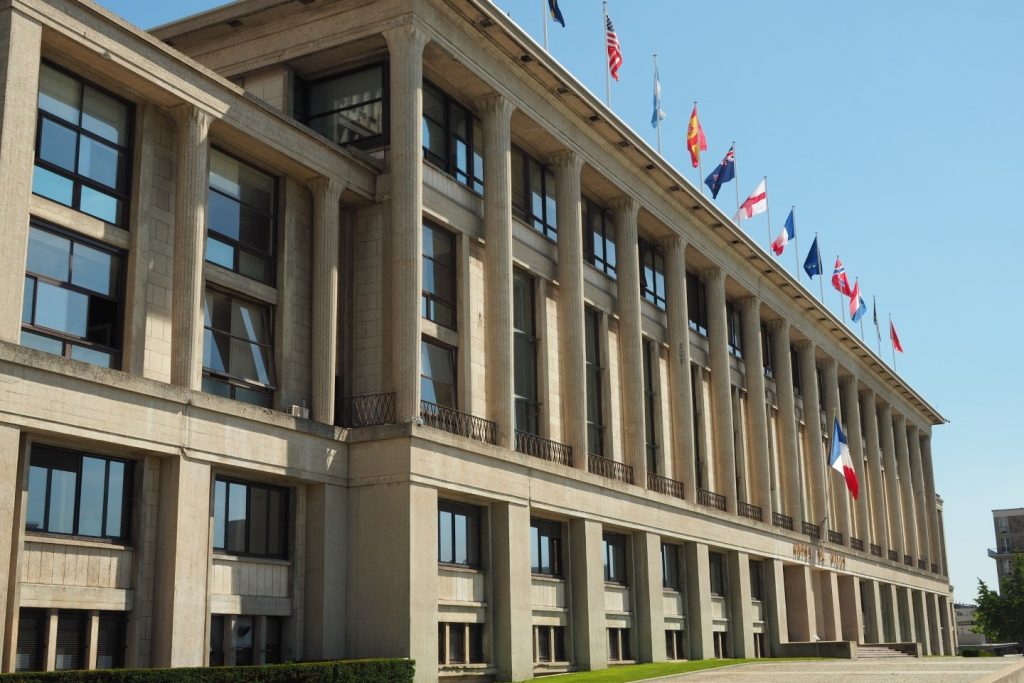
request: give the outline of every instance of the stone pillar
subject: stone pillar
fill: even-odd
[[[898,608],[898,602],[895,585],[890,584],[883,584],[879,587],[882,594],[882,600],[883,608],[890,621],[892,628],[893,642],[907,642],[907,624],[905,620],[901,619]]]
[[[919,433],[917,426],[908,426],[909,463],[914,493],[913,499],[918,538],[918,544],[916,548],[917,558],[927,560],[932,557],[930,553],[930,529],[928,528],[927,499],[922,462]],[[925,570],[929,570],[926,565]]]
[[[811,494],[809,504],[811,521],[819,525],[829,513],[827,507],[827,493],[828,477],[826,455],[822,446],[823,440],[820,417],[821,400],[818,392],[816,351],[815,344],[807,339],[796,344],[802,386],[803,408],[808,450],[808,458],[807,487]]]
[[[571,616],[574,657],[578,670],[592,670],[606,668],[608,663],[602,547],[602,525],[596,521],[585,519],[571,519],[570,524],[570,566]]]
[[[616,237],[618,285],[617,296],[619,317],[620,375],[620,386],[622,410],[622,448],[625,462],[633,467],[634,481],[638,486],[646,486],[647,479],[644,384],[641,315],[640,275],[637,225],[638,203],[632,197],[621,197],[611,203]],[[664,646],[664,637],[659,640]]]
[[[637,532],[632,535],[636,571],[634,578],[635,620],[638,646],[637,659],[642,662],[664,661],[666,657],[663,578],[662,574],[661,539],[659,535],[645,532]]]
[[[14,650],[16,650],[18,613],[17,587],[19,574],[19,558],[23,544],[21,538],[24,527],[24,516],[22,512],[26,504],[28,464],[19,464],[20,450],[20,429],[0,424],[0,520],[5,520],[0,526],[0,651],[8,651],[1,671],[13,671]]]
[[[842,635],[842,617],[837,575],[833,572],[826,570],[816,571],[812,570],[812,577],[818,580],[820,589],[821,599],[823,633],[817,635],[823,640],[831,641],[840,640]]]
[[[712,604],[710,588],[710,569],[708,545],[701,543],[689,542],[684,545],[684,556],[687,606],[686,629],[689,642],[690,660],[714,658],[714,641],[712,629]]]
[[[735,438],[732,409],[731,373],[729,357],[725,286],[725,272],[719,268],[712,268],[702,272],[707,298],[708,332],[713,407],[712,420],[714,432],[714,464],[716,476],[716,492],[726,497],[728,512],[735,513],[737,494]]]
[[[941,630],[941,636],[940,641],[943,647],[944,654],[949,655],[953,655],[956,650],[956,646],[955,639],[956,635],[955,620],[951,614],[948,598],[937,594],[939,618],[939,623]]]
[[[158,511],[159,542],[157,551],[154,599],[153,666],[158,667],[204,666],[208,644],[206,636],[208,579],[211,546],[210,529],[211,470],[209,465],[178,455],[162,459]]]
[[[320,177],[311,183],[313,198],[313,276],[312,311],[312,419],[325,424],[334,424],[337,352],[340,242],[340,196],[343,189],[341,183],[332,178]]]
[[[304,603],[305,607],[303,659],[338,659],[345,656],[346,623],[346,591],[338,590],[338,586],[346,586],[346,571],[347,489],[329,484],[312,484],[307,486],[306,519],[306,567]]]
[[[532,592],[530,568],[526,558],[530,557],[530,512],[528,506],[510,503],[494,503],[489,508],[491,519],[492,579],[494,608],[492,612],[495,653],[493,658],[498,670],[497,680],[519,681],[532,677],[533,669],[531,601],[523,598]]]
[[[746,552],[730,551],[726,553],[728,586],[727,599],[729,610],[729,632],[733,647],[732,657],[741,658],[754,658],[753,610],[751,601],[750,570],[749,557]]]
[[[915,642],[919,641],[918,634],[917,620],[912,604],[912,591],[908,588],[896,588],[897,609],[902,627],[903,642]]]
[[[903,552],[908,555],[913,555],[918,552],[916,518],[914,497],[915,493],[912,484],[906,426],[906,421],[904,415],[895,415],[893,419],[893,426],[895,441],[895,452],[900,480],[901,506],[904,529],[904,547]]]
[[[861,406],[861,418],[865,426],[865,441],[864,446],[868,462],[868,475],[870,479],[870,498],[872,529],[872,534],[870,542],[884,548],[887,544],[887,527],[885,509],[885,490],[882,472],[881,453],[879,447],[879,438],[876,401],[874,391],[866,390],[860,394]]]
[[[925,598],[927,610],[927,616],[929,627],[929,635],[930,647],[929,654],[941,656],[946,654],[943,641],[943,634],[941,633],[940,614],[938,600],[938,595],[934,593],[926,593]]]
[[[41,26],[8,5],[0,11],[0,178],[4,179],[3,200],[0,205],[0,253],[4,262],[0,272],[0,290],[5,293],[0,299],[0,341],[19,343],[20,337],[30,202],[32,191],[33,162],[35,157],[36,122],[41,42]]]
[[[182,104],[172,110],[177,123],[176,141],[177,142],[173,260],[172,308],[171,384],[200,391],[202,383],[204,279],[203,275],[209,166],[209,128],[213,118],[210,114],[190,104]]]
[[[750,477],[753,504],[761,508],[763,521],[771,523],[772,504],[771,491],[771,471],[766,398],[761,339],[760,299],[754,295],[740,301],[745,377],[748,399],[747,404],[750,415],[751,433],[748,441],[752,450],[750,460],[753,471]]]
[[[885,633],[879,582],[866,579],[860,579],[861,583],[867,587],[863,594],[867,601],[863,608],[867,620],[865,638],[864,642],[871,643],[885,643]]]
[[[788,616],[783,561],[775,559],[764,559],[765,573],[765,586],[767,602],[767,615],[766,619],[769,631],[771,657],[777,657],[783,656],[781,645],[789,642]]]
[[[422,271],[422,112],[423,49],[428,41],[427,33],[413,24],[406,24],[383,31],[389,52],[390,110],[390,133],[389,164],[391,189],[389,255],[391,354],[392,386],[396,394],[396,417],[400,423],[419,419]]]
[[[834,512],[834,518],[830,516],[828,527],[843,533],[846,538],[850,535],[852,528],[850,520],[850,509],[849,502],[851,498],[842,475],[828,467],[826,472],[827,484],[831,495]],[[833,417],[841,420],[840,397],[838,379],[838,365],[835,359],[829,358],[822,363],[822,383],[823,401],[826,417],[826,427],[830,434],[833,427]]]
[[[841,619],[841,640],[859,643],[864,641],[864,626],[860,592],[858,585],[858,580],[855,576],[845,574],[837,576],[838,589]]]
[[[817,618],[812,585],[811,569],[805,565],[785,565],[784,570],[787,617],[790,642],[809,642],[814,640]]]
[[[922,655],[928,655],[930,651],[930,643],[927,611],[925,605],[925,596],[923,592],[919,590],[910,590],[910,595],[911,607],[917,627],[916,632],[916,642],[920,642]]]
[[[575,465],[585,471],[588,467],[587,445],[585,325],[584,309],[581,190],[580,177],[582,159],[574,151],[564,151],[554,156],[551,161],[556,181],[558,240],[558,273],[559,287],[558,296],[562,406],[563,410],[563,430],[565,442],[573,448]]]
[[[689,336],[685,258],[686,242],[681,236],[672,236],[661,240],[665,258],[665,265],[667,330],[669,346],[669,384],[672,433],[673,477],[683,482],[686,499],[692,503],[696,502],[696,491],[697,487],[694,448],[693,400],[691,378],[691,360]]]
[[[478,104],[484,136],[484,176],[487,182],[484,197],[484,229],[486,244],[484,255],[486,311],[486,343],[488,371],[486,377],[486,401],[488,416],[497,426],[497,446],[513,449],[515,423],[513,389],[514,384],[513,335],[513,259],[511,177],[511,144],[510,121],[514,107],[505,96],[495,94],[483,98]]]
[[[801,503],[802,493],[797,430],[790,347],[790,323],[783,318],[770,322],[770,331],[772,335],[773,365],[775,375],[777,400],[779,409],[778,421],[780,436],[779,440],[780,448],[779,461],[784,504],[785,509],[783,513],[793,518],[795,530],[800,531],[804,517]],[[794,625],[791,620],[790,627],[792,633]]]
[[[855,376],[846,376],[841,386],[843,403],[846,407],[847,420],[846,429],[849,447],[858,481],[859,490],[857,499],[849,499],[853,508],[854,528],[858,537],[866,543],[870,535],[870,514],[868,498],[866,494],[868,487],[866,472],[864,464],[864,449],[863,444],[858,382]]]
[[[942,554],[944,542],[940,529],[935,489],[932,455],[931,450],[930,433],[922,436],[920,446],[923,472],[925,501],[929,532],[930,561],[942,571]]]
[[[889,532],[888,537],[888,548],[902,554],[904,546],[902,515],[900,503],[900,493],[897,480],[898,474],[893,436],[892,415],[892,410],[890,405],[884,403],[878,416],[878,427],[881,432],[881,443],[884,463]]]

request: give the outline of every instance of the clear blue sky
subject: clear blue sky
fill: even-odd
[[[709,143],[704,173],[737,141],[738,173],[743,197],[767,174],[774,233],[791,205],[797,205],[797,233],[802,252],[819,231],[826,270],[839,253],[851,277],[858,276],[868,298],[877,294],[881,318],[893,313],[906,353],[897,358],[898,371],[951,422],[934,430],[933,445],[937,491],[943,496],[951,577],[958,601],[973,601],[978,577],[995,584],[995,566],[985,550],[995,546],[990,509],[1024,506],[1024,456],[1014,434],[1021,423],[1022,332],[1015,259],[1024,252],[1021,230],[1024,144],[1024,90],[1020,86],[1024,3],[1008,0],[964,4],[962,0],[821,2],[817,0],[705,2],[610,0],[609,7],[625,60],[611,94],[614,111],[652,144],[652,54],[658,52],[665,119],[662,132],[665,157],[694,179],[684,147],[685,126],[695,99]],[[568,28],[549,23],[550,53],[602,98],[605,85],[601,3],[597,0],[559,0]],[[145,3],[129,0],[104,0],[100,3],[145,28],[221,4],[207,0]],[[541,43],[542,0],[500,0],[497,4]],[[743,224],[758,241],[768,242],[764,215]],[[731,216],[736,195],[729,185],[720,193],[720,204]],[[838,294],[826,288],[826,303],[838,313]],[[781,262],[791,270],[794,260],[788,249]]]

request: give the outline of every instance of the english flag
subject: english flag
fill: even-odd
[[[785,248],[789,241],[795,239],[795,228],[793,211],[791,210],[783,228],[778,237],[772,242],[771,246],[775,254],[779,256],[783,254]]]
[[[837,256],[832,277],[832,283],[834,288],[838,291],[847,296],[851,296],[852,293],[846,273],[845,268]]]
[[[736,222],[738,223],[743,219],[749,219],[756,215],[767,211],[768,206],[767,202],[766,179],[762,180],[751,195],[742,203],[736,216]]]
[[[850,296],[850,311],[851,321],[855,323],[859,321],[867,311],[866,303],[861,295],[859,287],[859,280],[855,280],[854,286]]]
[[[896,351],[903,353],[904,351],[894,325],[890,318],[890,335],[893,348]]]
[[[833,431],[830,458],[830,466],[842,474],[854,500],[858,500],[859,488],[859,483],[850,453],[846,435],[842,431],[837,418],[834,418],[834,427]]]

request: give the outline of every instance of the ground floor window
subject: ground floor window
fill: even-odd
[[[50,610],[25,608],[20,610],[15,663],[15,670],[19,672],[47,670],[47,644],[50,620],[56,618],[56,635],[53,666],[55,670],[85,669],[89,667],[90,649],[95,648],[96,669],[121,668],[124,664],[124,636],[126,620],[124,612],[91,612],[83,610]],[[96,640],[92,641],[94,618],[96,622]]]
[[[728,657],[728,634],[725,632],[713,632],[714,644],[714,648],[715,658],[721,659]]]
[[[609,661],[627,661],[632,659],[630,645],[630,630],[625,628],[607,628]]]
[[[564,627],[558,626],[534,626],[534,662],[539,663],[567,662],[564,638]]]
[[[765,633],[753,633],[754,657],[757,658],[761,658],[767,656]]]
[[[666,642],[666,655],[668,659],[673,660],[685,659],[684,642],[684,631],[678,630],[665,630]]]
[[[45,669],[46,650],[47,616],[45,610],[29,609],[20,609],[19,624],[15,662],[15,672],[41,671]]]
[[[268,664],[282,662],[282,640],[283,618],[279,617],[247,615],[234,616],[213,614],[210,621],[210,641],[209,666]]]
[[[483,649],[483,624],[439,622],[438,627],[438,665],[453,665],[485,663]]]

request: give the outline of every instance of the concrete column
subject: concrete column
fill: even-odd
[[[622,444],[624,461],[633,467],[635,484],[646,487],[647,471],[645,435],[643,351],[642,345],[640,276],[637,221],[639,206],[633,197],[619,197],[611,202],[616,238],[618,283],[617,288],[617,301],[619,317],[620,383],[622,414]],[[659,640],[664,647],[664,637]]]
[[[209,128],[213,119],[212,115],[190,104],[184,104],[172,109],[177,125],[176,136],[176,174],[173,258],[172,309],[171,384],[195,390],[201,390],[203,345],[203,265],[206,228],[207,194],[209,179]]]
[[[926,501],[926,508],[929,530],[930,560],[942,571],[942,554],[944,542],[940,529],[937,504],[936,498],[930,435],[923,435],[920,443],[924,485],[924,493]]]
[[[842,635],[842,616],[837,577],[836,573],[826,570],[812,571],[812,576],[818,580],[821,598],[822,622],[824,632],[817,634],[824,640],[840,640]]]
[[[940,641],[943,647],[944,654],[949,655],[953,655],[956,650],[955,638],[956,636],[955,619],[951,616],[951,611],[948,598],[939,594],[937,597],[938,602],[939,622],[941,629],[941,636]]]
[[[396,415],[399,422],[415,421],[419,415],[422,267],[422,55],[429,36],[415,24],[406,24],[383,31],[389,52],[390,110],[390,130],[389,167],[391,184],[389,253],[390,309],[392,386],[396,394]]]
[[[690,659],[695,660],[699,659],[714,658],[714,650],[712,606],[710,587],[710,569],[708,545],[701,543],[691,542],[684,545],[684,556],[687,606],[686,629],[689,642]]]
[[[770,524],[772,511],[771,490],[771,473],[765,381],[764,376],[761,338],[760,299],[754,295],[740,301],[745,376],[748,400],[747,404],[750,415],[751,434],[748,441],[752,449],[749,460],[753,469],[750,478],[753,503],[761,508],[763,521]]]
[[[19,556],[21,552],[21,538],[24,527],[23,511],[27,489],[27,464],[23,467],[19,465],[20,445],[20,430],[0,424],[0,519],[5,521],[0,526],[0,650],[13,650],[16,646],[16,637],[18,606],[16,585],[19,574]],[[1,671],[13,671],[13,653],[10,653]]]
[[[929,654],[941,656],[946,654],[941,629],[938,595],[934,593],[925,593],[925,599],[927,610],[929,641],[930,645]]]
[[[784,570],[787,617],[790,642],[812,642],[816,633],[817,616],[812,583],[812,576],[810,567],[803,565],[785,565]]]
[[[89,610],[86,625],[87,632],[86,663],[86,668],[92,670],[96,669],[98,656],[97,648],[98,646],[99,624],[99,610]]]
[[[716,492],[726,497],[727,512],[735,513],[737,494],[734,418],[732,411],[731,374],[729,357],[725,289],[725,272],[719,268],[711,268],[702,273],[707,297],[708,335],[712,387],[714,443],[713,455],[716,478]]]
[[[592,670],[606,668],[608,664],[602,547],[602,525],[598,522],[585,519],[572,519],[570,523],[570,570],[571,616],[574,657],[578,670]]]
[[[900,503],[900,494],[897,481],[898,473],[893,435],[892,410],[888,404],[883,404],[878,416],[878,427],[881,433],[881,442],[885,475],[886,495],[889,533],[888,538],[888,549],[895,550],[902,555],[904,544],[902,513]]]
[[[844,534],[844,538],[848,538],[851,532],[852,526],[850,519],[850,504],[851,496],[847,489],[844,478],[837,472],[829,468],[826,472],[827,484],[831,495],[834,514],[828,521],[828,527]],[[838,365],[835,359],[829,358],[822,363],[822,383],[823,401],[826,417],[826,429],[831,430],[833,426],[833,417],[841,419],[840,396],[838,378]]]
[[[860,578],[860,582],[866,586],[864,596],[867,602],[864,606],[864,611],[867,622],[864,642],[871,643],[882,643],[886,641],[879,582]]]
[[[484,176],[487,182],[484,197],[484,229],[486,244],[484,257],[486,312],[486,344],[488,365],[486,393],[488,417],[497,425],[497,445],[509,449],[513,448],[514,437],[513,360],[513,259],[511,177],[511,144],[510,121],[514,107],[505,96],[495,94],[483,98],[477,105],[481,115],[484,140]]]
[[[665,260],[667,330],[669,346],[669,384],[672,433],[673,477],[683,482],[686,499],[695,503],[697,486],[694,447],[693,401],[691,379],[691,359],[689,337],[685,258],[686,243],[680,235],[661,239]]]
[[[905,620],[901,619],[898,608],[898,602],[895,585],[890,584],[881,584],[880,589],[882,596],[882,601],[884,616],[888,618],[892,627],[892,636],[894,642],[907,642],[907,624]]]
[[[328,484],[312,484],[307,487],[306,516],[306,549],[304,659],[337,659],[345,656],[345,634],[346,592],[337,588],[346,585],[347,496],[345,488]]]
[[[914,491],[913,499],[918,537],[916,552],[919,559],[930,560],[930,530],[928,526],[927,499],[918,429],[916,426],[908,426],[908,443],[911,478]],[[929,569],[926,564],[925,571]]]
[[[881,452],[879,446],[879,439],[876,402],[874,391],[866,390],[860,394],[861,406],[861,418],[865,426],[865,442],[864,446],[868,461],[868,474],[870,481],[870,499],[872,530],[871,542],[883,548],[887,546],[887,529],[885,509],[885,490],[882,473]]]
[[[666,657],[664,606],[664,597],[661,554],[661,539],[659,535],[645,532],[637,532],[632,535],[635,567],[634,586],[636,636],[638,648],[637,659],[643,662],[665,661]]]
[[[924,591],[915,590],[911,590],[910,594],[911,608],[914,613],[914,620],[917,625],[915,642],[921,643],[921,654],[926,655],[931,653],[931,636],[928,624],[928,610],[925,603],[926,599]]]
[[[908,588],[896,588],[897,609],[902,627],[903,642],[915,642],[919,641],[918,634],[917,619],[912,604],[912,591]]]
[[[753,610],[751,600],[749,556],[746,552],[731,551],[726,554],[728,584],[729,632],[733,647],[732,657],[741,658],[754,658]]]
[[[790,347],[790,323],[783,318],[771,322],[769,326],[772,337],[773,359],[778,407],[779,441],[780,446],[779,463],[784,505],[783,513],[793,518],[795,530],[800,531],[804,517],[802,509],[801,467],[799,461],[798,434],[796,423],[795,402]],[[793,625],[791,621],[790,626],[792,633]]]
[[[811,492],[810,509],[811,522],[818,524],[828,515],[826,489],[829,474],[826,470],[826,456],[822,446],[823,440],[820,417],[820,408],[821,402],[818,389],[817,374],[816,348],[813,342],[806,340],[796,344],[802,387],[804,418],[808,450],[808,471],[805,476],[809,479],[807,489]]]
[[[787,605],[783,561],[775,559],[764,559],[767,618],[769,633],[771,656],[778,657],[783,655],[781,645],[789,642]]]
[[[558,240],[558,270],[559,290],[558,294],[562,407],[564,441],[573,448],[575,466],[584,470],[588,468],[587,446],[585,326],[584,307],[580,172],[583,160],[574,151],[563,151],[550,160],[556,181]]]
[[[338,321],[340,243],[340,198],[343,188],[340,182],[332,178],[320,177],[310,183],[313,195],[313,271],[312,308],[312,419],[325,424],[334,424]]]
[[[531,678],[533,673],[532,630],[532,614],[531,601],[523,599],[532,592],[530,568],[527,559],[530,555],[530,514],[528,506],[509,503],[495,503],[490,506],[493,602],[494,661],[498,670],[497,680],[517,681]]]
[[[910,463],[905,416],[896,414],[893,418],[893,426],[895,441],[895,452],[900,480],[901,506],[904,529],[904,554],[915,555],[918,551],[916,517],[914,497],[910,467]]]
[[[161,465],[158,511],[158,543],[154,594],[153,665],[157,667],[203,666],[208,646],[206,634],[208,579],[211,547],[210,530],[211,469],[209,465],[180,455],[163,458]]]
[[[854,529],[858,538],[865,543],[870,536],[870,515],[869,502],[866,493],[868,488],[866,472],[864,464],[864,448],[863,444],[858,382],[855,376],[847,376],[842,383],[841,389],[843,403],[846,407],[847,420],[846,429],[849,447],[859,485],[858,499],[849,498],[853,509]]]
[[[0,11],[0,178],[4,179],[3,200],[0,205],[0,251],[6,267],[0,269],[0,290],[5,293],[0,299],[0,340],[19,344],[22,311],[29,214],[32,185],[41,43],[41,26],[9,6]]]
[[[860,592],[858,584],[858,579],[854,576],[846,574],[837,576],[838,591],[841,617],[841,639],[859,643],[864,641],[864,626]]]
[[[46,627],[47,631],[45,650],[45,664],[44,669],[48,671],[54,671],[56,662],[56,650],[59,619],[57,610],[52,608],[47,610],[47,623]]]

